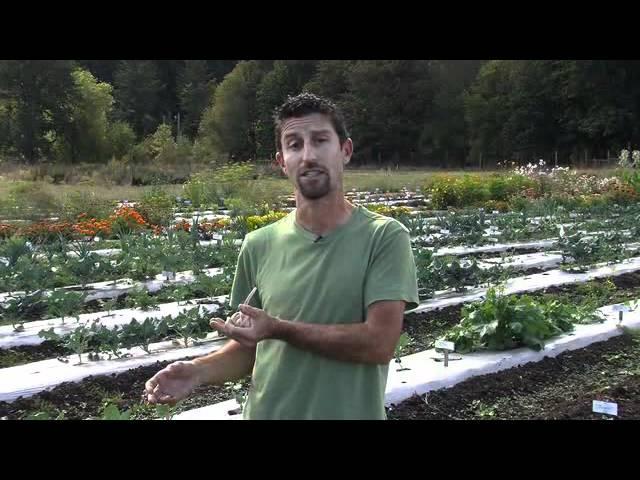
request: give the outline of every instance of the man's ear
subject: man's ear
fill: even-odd
[[[277,163],[280,167],[285,175],[287,175],[287,171],[286,167],[282,153],[278,151],[276,154],[276,161]]]
[[[343,161],[344,165],[348,164],[350,162],[353,152],[353,143],[351,138],[347,138],[343,144],[342,146],[342,150],[344,157]]]

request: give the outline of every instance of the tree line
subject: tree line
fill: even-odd
[[[272,113],[288,96],[306,91],[328,96],[343,108],[356,149],[353,164],[383,166],[407,165],[454,168],[469,165],[491,166],[504,161],[528,161],[539,158],[573,164],[583,160],[616,155],[620,149],[637,146],[640,139],[640,61],[627,60],[1,60],[0,65],[0,157],[26,163],[51,162],[105,162],[112,158],[160,158],[160,151],[173,141],[173,158],[268,161],[275,154]]]

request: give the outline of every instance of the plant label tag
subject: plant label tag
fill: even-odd
[[[220,234],[213,234],[212,237],[213,240],[222,240],[222,235]]]
[[[171,271],[163,271],[162,274],[165,278],[167,281],[174,280],[176,275],[175,272]]]
[[[606,414],[616,416],[618,415],[618,407],[617,403],[602,401],[593,400],[593,406],[592,408],[593,412],[598,413]]]
[[[435,348],[440,349],[446,350],[453,351],[455,350],[455,346],[454,342],[445,341],[441,340],[439,340],[435,342]]]
[[[629,312],[630,310],[631,309],[627,306],[622,304],[617,304],[612,307],[612,310],[615,312]]]

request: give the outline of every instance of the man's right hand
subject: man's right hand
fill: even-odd
[[[191,361],[178,361],[169,365],[160,371],[145,383],[145,389],[148,403],[174,404],[188,397],[197,386],[201,383],[200,378],[200,368]]]

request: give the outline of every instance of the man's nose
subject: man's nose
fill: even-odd
[[[315,154],[315,150],[310,142],[306,142],[303,148],[303,155],[302,160],[305,161],[313,161],[316,159]]]

